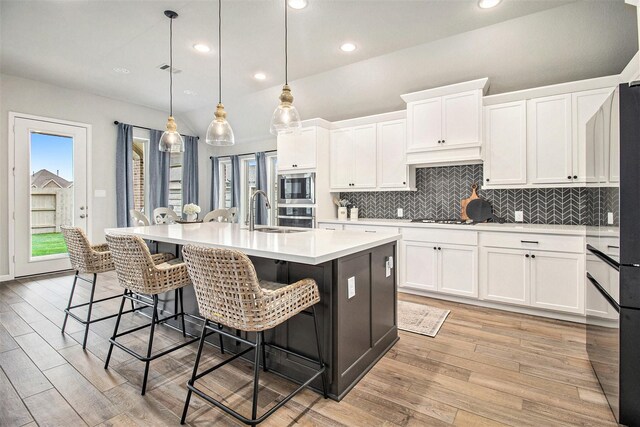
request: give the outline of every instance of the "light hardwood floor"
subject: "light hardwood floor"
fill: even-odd
[[[616,425],[588,361],[585,349],[585,330],[581,325],[401,294],[402,299],[450,309],[451,314],[435,339],[401,331],[400,340],[340,403],[325,399],[306,389],[262,425],[277,426],[308,425],[495,426],[557,426],[570,425],[611,426]],[[139,395],[143,364],[115,348],[109,370],[102,369],[114,320],[92,324],[86,352],[79,345],[83,334],[81,325],[70,318],[66,334],[61,334],[60,327],[72,280],[71,275],[55,275],[0,284],[0,426],[40,425],[147,426],[178,425],[186,390],[185,384],[192,368],[196,349],[195,344],[152,362],[146,396]],[[202,381],[214,396],[247,412],[250,396],[251,367],[243,362],[233,362]],[[190,426],[239,425],[234,419],[194,397],[188,419]],[[260,407],[264,409],[292,389],[293,384],[266,373],[261,379]],[[113,273],[99,276],[98,298],[121,292]],[[166,347],[182,339],[181,334],[160,326],[154,349]],[[147,329],[127,337],[128,343],[140,352],[145,348]],[[116,311],[120,300],[112,300],[93,310],[98,316]],[[208,348],[204,366],[210,366],[220,359],[217,350]],[[126,315],[125,327],[144,323],[147,319],[139,315]],[[78,299],[88,299],[88,286],[79,282]]]

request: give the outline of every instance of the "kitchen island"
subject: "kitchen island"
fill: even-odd
[[[396,276],[397,242],[401,236],[397,233],[369,233],[358,231],[337,231],[317,229],[258,229],[252,232],[237,224],[211,222],[209,223],[161,225],[110,229],[105,232],[134,235],[161,243],[161,250],[172,252],[176,245],[194,244],[218,248],[231,248],[244,252],[251,258],[260,279],[283,283],[291,283],[304,278],[312,278],[317,282],[321,297],[320,303],[316,306],[325,361],[328,365],[329,397],[339,401],[398,340],[396,304],[397,286]],[[313,358],[317,358],[312,317],[303,315],[298,315],[265,334],[266,340]],[[268,352],[267,365],[271,371],[302,381],[308,377],[308,361],[278,352]],[[184,290],[184,307],[186,312],[197,314],[198,310],[193,287]],[[244,349],[244,345],[232,340],[226,340],[224,349],[235,353]],[[163,297],[163,312],[173,313],[173,292]],[[189,332],[199,335],[200,325],[189,322]],[[311,387],[321,390],[319,378]],[[211,336],[211,345],[217,344],[217,337]]]

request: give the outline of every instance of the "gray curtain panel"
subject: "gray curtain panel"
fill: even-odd
[[[129,210],[134,208],[133,185],[133,126],[119,122],[117,130],[116,161],[116,193],[117,227],[126,227],[131,225],[130,222]]]
[[[155,208],[168,206],[169,196],[170,160],[170,153],[159,151],[159,141],[163,131],[155,130],[150,130],[150,134],[148,162],[148,189],[149,201],[147,214],[151,219]]]
[[[211,205],[210,210],[214,210],[220,207],[219,201],[220,197],[220,180],[219,159],[216,157],[211,157],[212,165],[211,195]]]
[[[256,189],[265,191],[268,195],[267,173],[266,156],[264,152],[258,152],[255,154],[256,160]],[[259,199],[257,202],[255,224],[268,225],[268,215],[264,196],[258,195]]]
[[[199,193],[198,172],[198,138],[193,136],[184,136],[185,149],[182,166],[182,186],[183,204],[192,203],[198,204]]]
[[[239,156],[235,155],[230,157],[231,163],[231,173],[232,177],[231,188],[231,195],[232,207],[240,208],[241,190],[240,171]]]

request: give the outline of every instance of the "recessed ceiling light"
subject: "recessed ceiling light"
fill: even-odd
[[[183,93],[187,95],[196,95],[196,92],[192,90],[186,89],[188,90],[184,90]]]
[[[254,73],[254,78],[258,80],[264,80],[266,79],[266,75],[264,73],[260,72],[259,72],[255,74]]]
[[[122,74],[129,74],[130,72],[130,70],[126,68],[122,67],[114,67],[113,70],[114,72]]]
[[[288,2],[287,2],[289,6],[290,7],[294,9],[302,9],[308,6],[308,0],[288,0]]]
[[[201,53],[207,53],[211,51],[211,48],[207,45],[203,43],[198,43],[193,45],[193,48],[197,51]]]
[[[340,46],[340,49],[345,52],[352,52],[356,50],[356,45],[352,43],[345,43]]]
[[[479,0],[478,2],[478,6],[483,9],[487,9],[492,8],[498,5],[503,0]]]

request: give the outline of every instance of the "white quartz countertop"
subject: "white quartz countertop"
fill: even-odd
[[[502,232],[525,233],[534,233],[584,236],[586,232],[586,226],[572,225],[536,224],[508,223],[503,224],[495,223],[484,223],[471,225],[457,224],[412,223],[407,219],[371,219],[363,218],[356,221],[346,220],[328,219],[318,220],[318,223],[335,224],[366,225],[397,227],[416,227],[421,228],[454,229],[476,231],[489,231]]]
[[[401,236],[395,229],[387,233],[369,233],[362,231],[337,231],[318,229],[306,229],[302,232],[294,233],[268,233],[256,231],[250,233],[247,227],[236,224],[210,222],[206,223],[162,225],[105,229],[106,234],[118,233],[136,235],[144,239],[181,245],[194,244],[211,247],[236,249],[249,255],[293,262],[315,265],[399,240]]]

